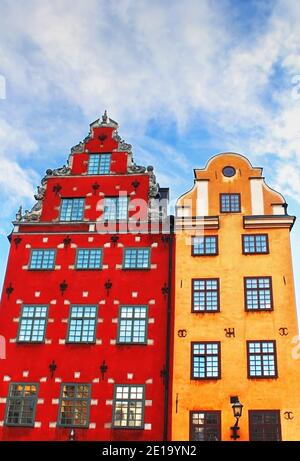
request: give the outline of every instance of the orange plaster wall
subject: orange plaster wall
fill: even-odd
[[[241,440],[249,440],[248,419],[248,410],[280,410],[282,435],[282,440],[300,440],[300,402],[298,389],[300,374],[300,349],[292,340],[298,335],[289,232],[289,228],[243,229],[243,214],[251,215],[251,198],[248,178],[261,174],[259,169],[251,169],[249,163],[242,157],[224,154],[215,158],[209,162],[208,171],[196,170],[196,178],[204,177],[210,179],[209,188],[209,215],[219,215],[219,192],[241,192],[242,213],[220,214],[220,229],[204,233],[219,236],[219,255],[207,257],[203,256],[191,256],[190,236],[196,233],[189,230],[176,235],[175,316],[172,417],[172,440],[189,440],[189,411],[194,410],[221,410],[222,440],[230,440],[230,426],[235,424],[229,399],[233,395],[237,395],[244,406],[243,415],[239,422]],[[198,381],[190,379],[190,353],[192,341],[221,341],[221,380]],[[246,340],[276,340],[277,351],[278,379],[247,379],[247,366]],[[244,308],[244,289],[243,280],[244,276],[272,276],[274,307],[274,311],[262,312],[246,312]],[[220,278],[220,313],[191,313],[191,278]],[[270,255],[242,255],[242,233],[268,233],[269,237]],[[272,203],[282,203],[283,199],[280,195],[266,188],[264,192],[265,210],[269,210]],[[221,169],[230,164],[240,171],[233,181],[222,180]],[[235,328],[235,338],[225,338],[225,328]],[[181,329],[187,330],[187,337],[179,338],[176,332]],[[293,412],[294,420],[287,420],[283,414],[287,411]],[[288,328],[288,336],[281,336],[278,330],[283,327]],[[195,200],[196,196],[193,190],[189,195]],[[176,413],[176,395],[178,401]],[[185,197],[179,200],[180,205]]]

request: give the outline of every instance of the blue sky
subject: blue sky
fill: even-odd
[[[0,0],[0,192],[1,200],[0,231],[0,280],[2,284],[8,248],[6,236],[11,230],[11,222],[19,205],[28,208],[34,204],[33,193],[46,169],[60,166],[65,163],[71,147],[86,136],[89,123],[97,118],[107,109],[111,117],[119,122],[121,136],[134,146],[135,161],[139,164],[153,164],[161,186],[170,185],[173,199],[192,186],[194,167],[203,167],[209,157],[219,152],[232,151],[246,155],[255,166],[262,166],[268,184],[284,194],[289,205],[289,213],[300,217],[300,6],[293,0],[184,0],[114,0],[56,0],[48,1],[22,0],[10,1]],[[300,303],[300,250],[299,239],[300,223],[296,222],[292,235],[294,263],[298,297]],[[3,79],[7,86],[4,94]]]

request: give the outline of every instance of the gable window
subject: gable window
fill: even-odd
[[[281,441],[280,410],[249,410],[249,423],[250,441]]]
[[[70,384],[62,384],[61,391],[59,412],[58,419],[58,425],[66,427],[87,427],[89,422],[89,413],[91,393],[91,386],[88,384],[72,383]]]
[[[111,158],[111,154],[109,153],[103,153],[99,154],[90,154],[89,158],[88,169],[88,174],[94,175],[101,174],[99,175],[105,174],[109,174],[110,172]]]
[[[191,362],[191,379],[201,379],[205,380],[214,379],[220,379],[221,375],[220,364],[220,342],[194,342],[190,345],[192,346],[191,355],[192,353]]]
[[[245,289],[245,306],[246,310],[273,310],[272,289],[272,281],[271,277],[247,277],[244,279]]]
[[[192,312],[215,312],[219,311],[220,307],[219,298],[219,279],[192,279]]]
[[[147,340],[147,306],[120,306],[119,316],[118,337],[118,343],[133,344],[145,344]]]
[[[144,409],[145,399],[144,394],[145,390],[143,385],[115,385],[115,393],[113,413],[113,428],[139,429],[143,429],[144,423]]]
[[[50,270],[54,269],[56,252],[55,250],[50,249],[48,250],[32,250],[30,260],[29,269],[34,270]]]
[[[119,197],[106,197],[104,200],[104,208],[103,219],[107,221],[122,220],[127,220],[128,218],[128,200],[129,200],[127,196],[123,196]]]
[[[38,384],[26,383],[11,383],[9,387],[9,393],[7,401],[5,421],[5,425],[10,426],[27,426],[34,427],[37,399],[38,389]]]
[[[200,236],[198,237],[196,236],[192,238],[192,255],[196,256],[197,255],[203,256],[206,255],[208,256],[213,255],[217,255],[218,253],[218,237],[216,236]]]
[[[223,213],[234,213],[239,212],[241,211],[240,194],[235,193],[233,194],[220,194],[220,211]]]
[[[22,309],[20,321],[17,342],[44,342],[45,338],[45,334],[47,318],[48,307],[44,305],[25,305]]]
[[[69,325],[67,343],[94,343],[95,339],[97,316],[97,306],[85,305],[75,305],[70,307]]]
[[[253,235],[247,234],[249,235],[244,235],[242,236],[243,248],[243,254],[265,254],[269,253],[268,240],[268,235],[266,234],[251,234]]]
[[[77,249],[76,258],[76,269],[101,269],[102,265],[102,249]]]
[[[124,248],[123,259],[123,268],[126,269],[146,269],[150,268],[150,249],[148,248],[126,248],[125,250]]]
[[[190,411],[190,441],[221,441],[221,411],[207,411],[199,410],[197,411]]]
[[[248,368],[248,378],[277,378],[276,348],[276,341],[247,341]]]
[[[84,211],[84,207],[85,199],[83,198],[66,198],[61,200],[60,221],[80,221],[83,219]]]

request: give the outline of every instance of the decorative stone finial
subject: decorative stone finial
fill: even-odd
[[[22,206],[20,206],[16,214],[16,221],[21,221],[22,217]]]
[[[107,113],[107,110],[105,110],[103,115],[102,118],[102,123],[106,124],[110,121],[109,120]]]

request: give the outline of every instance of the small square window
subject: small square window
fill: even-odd
[[[60,221],[80,221],[83,219],[84,211],[84,206],[85,202],[84,198],[66,198],[61,200]]]
[[[249,235],[244,235],[242,236],[243,240],[243,254],[265,254],[269,253],[268,242],[268,235],[264,234],[247,234]]]
[[[148,248],[126,248],[125,250],[124,248],[123,263],[123,268],[126,269],[149,269],[150,267],[150,249]]]
[[[104,212],[102,218],[106,221],[111,221],[128,220],[128,204],[129,198],[126,196],[121,196],[119,197],[105,197],[104,202]]]
[[[94,249],[79,249],[77,250],[76,259],[76,269],[101,269],[102,265],[102,249],[98,249],[92,248]]]
[[[220,194],[220,211],[223,213],[237,213],[241,211],[240,194],[239,194],[233,193],[235,194]]]
[[[218,237],[216,236],[200,236],[198,237],[196,236],[192,238],[192,255],[197,256],[210,256],[217,255],[218,253]]]
[[[32,250],[31,253],[29,269],[34,270],[53,270],[55,266],[55,261],[56,251],[52,249],[43,250],[37,249],[36,250]]]
[[[88,174],[93,175],[101,175],[108,174],[110,173],[111,159],[111,154],[109,153],[103,153],[99,154],[90,154],[89,159],[88,170]]]

